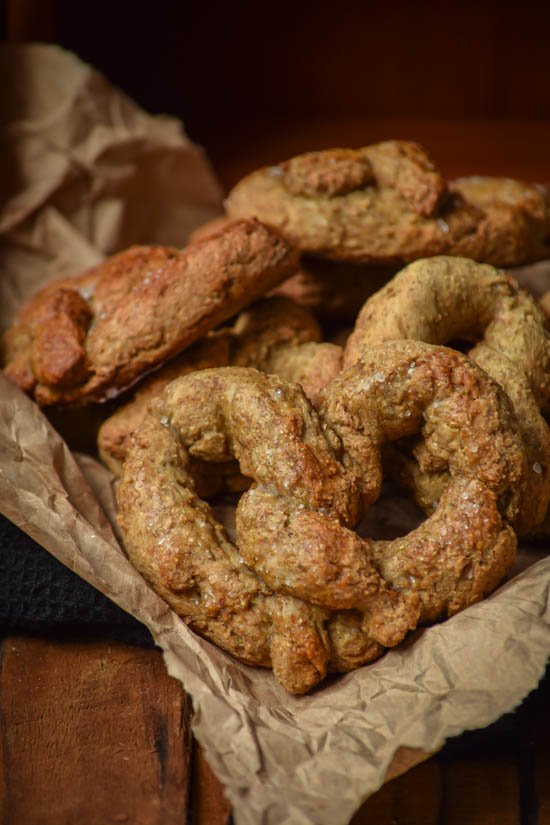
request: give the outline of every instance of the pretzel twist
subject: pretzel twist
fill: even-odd
[[[354,363],[367,350],[383,341],[412,339],[440,345],[458,339],[479,341],[468,354],[505,389],[515,409],[528,456],[528,480],[514,526],[520,534],[528,534],[543,522],[550,500],[550,432],[542,414],[550,412],[550,334],[546,328],[544,315],[536,301],[508,275],[492,267],[463,258],[438,257],[416,261],[404,268],[383,288],[365,303],[346,346],[344,358],[345,366]],[[401,478],[415,490],[418,503],[429,512],[448,482],[448,475],[436,461],[429,441],[415,446],[413,463],[394,454]]]
[[[392,140],[356,149],[334,149],[300,155],[278,165],[257,170],[240,180],[229,195],[225,205],[230,218],[254,216],[277,228],[303,252],[334,260],[393,265],[432,255],[462,255],[499,266],[510,266],[547,258],[550,247],[550,212],[548,192],[542,187],[506,178],[463,178],[447,183],[424,149],[419,144]]]
[[[442,348],[408,343],[381,347],[344,373],[322,392],[318,414],[298,386],[247,368],[230,367],[196,372],[173,381],[150,409],[127,454],[118,491],[119,520],[131,561],[190,626],[247,663],[273,667],[277,679],[291,692],[303,693],[321,681],[328,670],[347,671],[381,654],[383,648],[397,644],[417,623],[447,616],[481,598],[501,581],[513,563],[516,538],[507,521],[514,517],[525,474],[525,457],[508,401],[491,379],[462,355]],[[452,481],[436,512],[414,532],[392,543],[360,538],[354,531],[363,507],[377,498],[381,479],[381,445],[422,427],[439,433]],[[198,497],[190,469],[192,458],[221,462],[235,457],[253,484],[240,500],[236,512],[237,540],[233,543],[207,504]]]
[[[296,270],[297,255],[280,234],[255,220],[235,221],[217,233],[182,250],[157,246],[136,246],[115,255],[93,269],[78,276],[50,283],[21,308],[3,341],[3,364],[7,376],[42,405],[79,405],[113,398],[153,369],[175,355],[283,280]]]
[[[343,352],[341,347],[328,342],[321,342],[322,334],[319,324],[310,312],[287,298],[281,296],[261,300],[241,313],[232,325],[212,332],[162,367],[140,384],[132,398],[112,414],[102,425],[98,434],[98,447],[103,462],[118,476],[132,434],[140,425],[152,400],[161,394],[165,386],[176,378],[197,370],[226,366],[245,366],[276,374],[286,379],[300,384],[309,398],[314,399],[322,387],[330,381],[341,369]],[[210,481],[214,481],[215,474],[209,474]]]

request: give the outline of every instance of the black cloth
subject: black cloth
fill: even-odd
[[[6,518],[0,514],[0,634],[23,632],[72,637],[88,637],[112,639],[140,646],[153,647],[154,643],[148,629],[67,568]]]

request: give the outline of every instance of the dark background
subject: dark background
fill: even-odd
[[[390,137],[426,140],[436,157],[453,159],[464,131],[478,129],[483,146],[478,158],[493,157],[487,143],[495,147],[491,168],[478,169],[475,145],[460,171],[498,173],[506,161],[499,145],[498,124],[530,123],[534,135],[537,121],[550,121],[550,2],[482,0],[447,3],[429,0],[381,2],[234,2],[216,3],[159,1],[141,4],[117,0],[3,0],[4,35],[11,40],[39,40],[58,43],[95,65],[148,111],[170,113],[182,118],[191,137],[204,145],[228,183],[246,167],[246,157],[271,162],[282,158],[273,155],[342,143],[357,144]],[[521,151],[542,155],[549,155],[539,136],[530,147],[528,141]],[[226,172],[227,155],[231,156],[235,170]],[[525,142],[525,129],[517,135]]]
[[[452,117],[550,117],[550,2],[483,0],[450,3],[421,0],[414,2],[288,2],[168,2],[130,3],[123,0],[27,0],[7,3],[12,36],[24,38],[33,31],[70,49],[99,68],[150,111],[167,111],[186,118],[192,126],[201,129],[215,119],[237,119],[251,114],[264,118],[310,115],[319,118],[347,115],[412,115]]]

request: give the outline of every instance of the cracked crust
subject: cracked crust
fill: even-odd
[[[381,644],[396,644],[416,623],[418,600],[394,593],[378,575],[360,539],[347,527],[359,519],[358,481],[339,462],[339,440],[322,428],[317,414],[298,387],[249,368],[230,367],[191,374],[172,382],[154,404],[134,438],[123,469],[118,493],[119,519],[130,558],[164,598],[195,629],[249,664],[272,665],[279,681],[290,691],[301,694],[319,682],[330,668],[349,670],[381,654]],[[235,456],[244,473],[255,480],[251,490],[240,499],[237,515],[238,545],[231,543],[206,503],[198,499],[189,469],[191,458],[226,460]],[[286,545],[272,544],[283,521],[291,520],[297,545],[311,562],[306,571]],[[304,597],[318,576],[327,581],[310,600]],[[268,542],[272,563],[256,558]],[[347,536],[347,549],[339,550],[342,531]],[[341,611],[349,607],[354,612],[347,621]],[[260,545],[255,541],[259,530],[263,540]]]
[[[230,193],[226,203],[228,215],[233,218],[256,217],[277,228],[303,252],[335,260],[393,265],[432,255],[449,254],[464,255],[499,266],[511,266],[547,257],[550,250],[550,213],[546,192],[537,186],[501,178],[463,178],[447,184],[423,148],[417,144],[403,141],[388,141],[354,150],[338,149],[309,153],[252,173],[240,181]]]
[[[322,419],[341,437],[347,469],[354,468],[362,482],[362,490],[367,502],[375,500],[380,490],[382,449],[389,443],[421,431],[429,443],[432,456],[449,473],[449,482],[439,502],[433,502],[430,517],[408,535],[390,542],[372,542],[376,566],[389,584],[400,592],[419,595],[422,604],[421,621],[432,621],[460,610],[491,592],[509,571],[515,555],[516,537],[508,523],[515,518],[525,483],[526,461],[523,445],[509,401],[495,382],[466,357],[452,350],[411,341],[391,341],[365,351],[360,361],[343,371],[320,396],[319,408]]]
[[[309,398],[314,399],[318,393],[342,368],[343,348],[329,343],[320,343],[322,335],[319,325],[310,313],[285,297],[266,298],[241,313],[232,326],[212,332],[158,370],[141,384],[131,400],[120,408],[102,424],[98,436],[98,446],[101,459],[117,476],[124,460],[131,435],[140,425],[152,400],[160,395],[167,384],[176,378],[198,370],[232,365],[236,366],[253,367],[267,373],[274,373],[286,379],[300,384]],[[209,473],[210,482],[214,480]]]
[[[492,267],[461,258],[442,257],[417,261],[403,269],[391,282],[366,302],[358,317],[355,328],[347,342],[344,359],[346,366],[354,363],[366,351],[384,341],[410,339],[435,344],[443,344],[459,339],[479,342],[468,355],[503,387],[513,404],[527,451],[529,466],[527,484],[518,516],[513,525],[520,534],[527,534],[541,523],[547,511],[550,498],[550,432],[541,412],[550,410],[550,335],[546,329],[544,316],[536,301],[507,274]],[[395,454],[392,459],[402,480],[415,490],[418,503],[427,511],[440,496],[449,478],[426,454],[425,445],[419,444],[414,448],[415,464]]]
[[[206,239],[179,250],[162,247],[133,247],[110,258],[98,267],[79,276],[50,284],[21,309],[4,339],[5,375],[43,405],[77,405],[112,398],[152,369],[179,352],[281,281],[296,269],[297,255],[279,233],[254,220],[242,220],[234,223]]]
[[[313,312],[322,320],[352,323],[367,298],[384,285],[395,273],[397,267],[375,266],[366,264],[327,260],[304,255],[300,259],[298,270],[268,294],[275,296],[285,296]],[[200,227],[191,235],[191,239],[204,239],[232,223],[230,218],[223,216],[212,220]]]
[[[273,667],[277,680],[289,691],[302,694],[321,682],[328,670],[348,671],[380,655],[384,647],[396,645],[417,623],[447,616],[482,598],[502,581],[514,559],[516,538],[507,521],[514,516],[525,473],[525,456],[506,397],[486,374],[460,354],[443,348],[408,342],[381,346],[322,391],[318,414],[297,386],[249,368],[227,367],[193,373],[171,382],[153,404],[130,446],[118,490],[118,517],[130,559],[166,601],[191,627],[247,663]],[[440,455],[448,464],[452,480],[434,514],[415,531],[391,543],[359,538],[353,529],[361,517],[361,501],[370,503],[379,495],[381,479],[380,452],[382,444],[422,428],[437,432]],[[237,505],[237,543],[231,541],[207,504],[198,497],[192,473],[192,459],[216,462],[237,458],[242,472],[254,481]]]

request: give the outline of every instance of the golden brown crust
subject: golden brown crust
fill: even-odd
[[[283,185],[290,194],[297,196],[313,198],[317,196],[324,196],[333,197],[339,195],[344,195],[370,184],[375,180],[369,159],[357,151],[346,149],[333,149],[327,163],[324,152],[312,152],[295,157],[281,166]]]
[[[528,483],[515,526],[520,533],[528,533],[543,520],[550,498],[550,433],[540,411],[550,409],[550,336],[545,328],[544,317],[536,302],[508,275],[492,267],[461,258],[440,257],[415,262],[404,269],[385,287],[367,301],[358,317],[355,329],[347,342],[344,361],[348,365],[356,361],[366,350],[384,341],[409,339],[441,344],[458,339],[482,340],[470,353],[470,357],[486,370],[504,389],[514,405],[529,457]],[[436,467],[430,465],[421,445],[416,445],[415,456],[422,468],[401,465],[400,474],[416,490],[418,502],[426,509],[440,494],[447,480]]]
[[[98,449],[101,460],[115,475],[119,475],[121,467],[126,455],[131,436],[140,426],[146,414],[148,406],[153,400],[161,395],[165,387],[173,380],[194,371],[214,367],[228,365],[230,356],[230,336],[224,332],[220,333],[213,332],[193,345],[149,376],[139,385],[131,399],[116,410],[101,426],[98,433]]]
[[[378,496],[381,482],[380,455],[383,445],[422,430],[433,460],[449,473],[449,483],[432,516],[407,536],[391,542],[373,542],[373,553],[384,578],[398,591],[420,595],[423,621],[451,614],[480,598],[496,586],[509,570],[515,554],[515,534],[507,523],[515,517],[525,483],[526,459],[522,441],[508,400],[496,383],[463,355],[445,348],[429,346],[415,341],[395,341],[366,350],[361,360],[341,373],[321,395],[319,406],[323,419],[342,439],[347,466],[362,474],[363,493],[369,502]]]
[[[450,181],[449,188],[452,193],[457,194],[467,203],[481,210],[483,219],[474,236],[465,235],[457,240],[450,252],[454,255],[468,257],[497,266],[508,266],[545,259],[550,253],[550,203],[547,192],[540,186],[506,178],[476,176],[462,178]]]
[[[152,405],[129,450],[118,491],[119,521],[131,561],[190,626],[245,662],[273,667],[277,678],[289,691],[301,694],[320,682],[328,669],[347,671],[380,655],[384,646],[396,645],[420,618],[426,621],[449,615],[482,598],[505,577],[514,559],[515,534],[506,521],[514,516],[525,479],[525,457],[509,403],[494,381],[462,355],[445,348],[408,342],[385,344],[339,377],[321,394],[320,417],[297,386],[248,368],[233,367],[195,372],[172,382]],[[413,432],[421,426],[433,434],[431,447],[448,466],[452,481],[433,516],[412,533],[392,543],[360,539],[353,530],[361,515],[360,496],[369,504],[378,495],[381,481],[380,452],[383,443]],[[191,459],[225,461],[236,456],[243,473],[254,480],[251,489],[241,497],[237,510],[237,544],[232,543],[208,506],[198,498],[190,468]]]
[[[298,387],[246,368],[229,368],[193,373],[169,384],[162,398],[155,402],[135,438],[124,466],[118,494],[119,519],[131,559],[167,601],[196,629],[244,661],[268,666],[274,653],[280,680],[293,692],[303,692],[321,679],[327,667],[327,652],[321,637],[315,642],[318,613],[313,607],[297,611],[273,603],[283,595],[275,596],[249,568],[205,503],[198,500],[188,468],[190,457],[220,461],[236,456],[244,473],[256,479],[259,485],[274,486],[283,496],[315,508],[327,508],[347,522],[356,520],[358,502],[356,486],[338,462],[335,446],[323,435],[316,414]],[[302,621],[309,630],[302,651],[303,681],[297,682],[297,647],[288,641],[295,637]],[[279,631],[272,630],[272,614]]]
[[[147,372],[180,351],[282,280],[296,268],[296,254],[276,231],[254,220],[234,222],[218,233],[181,251],[159,247],[134,247],[113,257],[86,274],[49,285],[22,308],[5,338],[5,373],[29,393],[41,404],[81,404],[113,397]]]
[[[309,342],[293,347],[282,347],[274,351],[268,362],[262,367],[263,371],[277,375],[300,385],[309,399],[315,401],[320,391],[332,381],[341,370],[343,365],[343,347],[330,342]]]
[[[547,257],[550,250],[550,214],[547,198],[541,188],[519,182],[496,178],[459,179],[448,186],[422,147],[406,141],[387,141],[355,150],[336,149],[302,155],[273,167],[261,169],[244,178],[234,187],[227,200],[227,213],[233,218],[256,216],[281,230],[287,238],[304,252],[336,260],[384,264],[397,264],[432,255],[449,254],[467,255],[479,261],[509,266]]]
[[[176,378],[198,370],[229,365],[254,367],[268,373],[273,373],[300,384],[308,397],[313,399],[323,386],[335,376],[342,366],[343,349],[335,345],[317,343],[321,338],[321,331],[318,323],[308,311],[282,296],[261,300],[240,314],[232,326],[214,331],[159,369],[139,386],[132,399],[119,409],[103,423],[98,435],[99,454],[105,463],[117,476],[126,453],[131,435],[139,426],[151,401],[160,395],[167,384]]]
[[[284,296],[315,313],[319,319],[332,321],[353,323],[366,299],[387,282],[395,273],[396,267],[380,266],[329,260],[303,255],[296,272],[268,294],[275,296]],[[191,240],[203,239],[215,233],[232,222],[229,217],[219,217],[203,225],[192,234]]]

